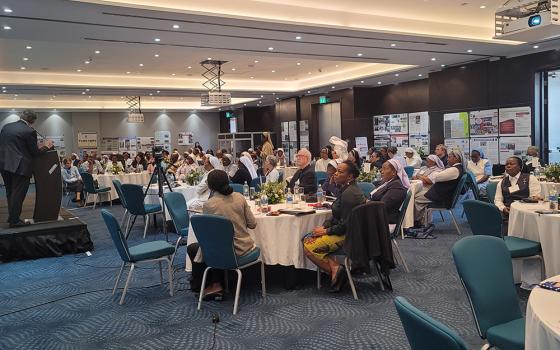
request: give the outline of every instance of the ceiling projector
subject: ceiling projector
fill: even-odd
[[[496,10],[495,17],[495,39],[509,40],[531,42],[540,41],[560,36],[560,19],[559,8],[560,0],[510,0]]]

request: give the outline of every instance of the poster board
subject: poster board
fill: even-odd
[[[300,123],[300,128],[299,133],[300,139],[300,143],[302,143],[301,148],[306,147],[302,145],[305,144],[303,143],[307,144],[307,149],[309,146],[309,124],[307,120],[301,120]]]
[[[381,135],[383,136],[378,136],[374,137],[374,148],[378,149],[382,147],[389,147],[391,142],[391,139],[389,135]]]
[[[178,135],[178,146],[186,146],[194,144],[193,137],[193,133],[191,132],[179,132]]]
[[[112,138],[105,137],[101,139],[101,152],[112,153],[118,152],[119,150],[119,139],[117,136],[116,138],[112,137]]]
[[[118,150],[120,153],[125,152],[127,152],[131,154],[131,155],[136,153],[137,151],[137,138],[135,137],[119,137],[119,143]]]
[[[470,149],[470,143],[468,138],[462,138],[460,139],[446,139],[445,138],[444,143],[448,150],[459,149],[467,156],[469,155]]]
[[[404,154],[404,150],[409,147],[409,135],[407,134],[391,134],[390,137],[390,146],[396,147],[398,151],[400,154]]]
[[[408,134],[408,114],[391,114],[389,115],[379,115],[373,117],[374,129],[374,135],[387,135],[395,133],[402,134]]]
[[[531,136],[531,127],[532,123],[531,114],[531,107],[517,107],[513,108],[503,108],[499,109],[499,130],[500,136]]]
[[[473,111],[469,113],[470,135],[472,137],[479,137],[484,136],[493,137],[498,136],[499,123],[498,120],[498,109],[493,109],[491,110]]]
[[[138,137],[136,138],[137,146],[137,150],[141,152],[145,152],[150,151],[152,150],[155,143],[154,137]]]
[[[454,113],[444,114],[444,139],[460,138],[469,138],[469,130],[470,126],[469,121],[469,112],[460,112],[458,113]]]
[[[486,158],[490,160],[494,164],[499,164],[499,138],[495,137],[490,138],[471,138],[470,143],[470,151],[474,150],[478,150],[483,152]]]
[[[367,137],[355,137],[355,139],[356,147],[359,153],[360,157],[367,157],[368,149],[368,142]]]
[[[408,131],[409,129],[409,135],[427,135],[429,132],[429,112],[416,112],[408,114],[409,124]],[[429,143],[428,148],[429,150]]]
[[[429,154],[430,150],[430,139],[428,134],[424,134],[422,135],[409,135],[409,146],[415,148],[416,150],[420,150],[421,149],[424,153],[425,154]]]
[[[98,146],[97,133],[95,132],[79,132],[78,135],[78,148],[83,149],[96,149]]]
[[[46,140],[50,140],[53,142],[53,146],[55,150],[57,150],[60,156],[66,156],[65,144],[64,140],[64,136],[58,135],[48,135],[44,137]],[[40,145],[43,143],[43,139],[41,136],[37,135],[38,144]]]
[[[162,130],[160,131],[156,131],[155,134],[154,141],[156,146],[161,146],[166,150],[170,152],[171,152],[171,132],[167,130]]]
[[[526,154],[527,148],[532,144],[531,137],[525,136],[519,137],[501,137],[499,140],[499,147],[500,159],[503,164],[508,157],[515,156],[521,157],[523,158]]]

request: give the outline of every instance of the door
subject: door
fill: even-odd
[[[548,115],[548,137],[549,163],[560,163],[560,133],[557,131],[560,130],[560,98],[558,98],[560,95],[560,70],[546,72],[548,73],[548,93],[546,97],[547,102],[546,107],[548,110],[547,117]]]
[[[327,104],[322,104],[318,106],[318,120],[319,134],[320,148],[321,148],[329,144],[329,140],[331,136],[336,136],[341,138],[341,122],[340,103],[331,103]]]

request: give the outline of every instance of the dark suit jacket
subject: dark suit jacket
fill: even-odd
[[[406,196],[407,190],[402,184],[399,178],[397,178],[390,181],[387,185],[380,189],[371,196],[371,201],[380,201],[385,203],[385,207],[387,211],[389,222],[391,224],[396,224],[398,220],[399,214],[399,210]]]
[[[314,168],[309,165],[303,169],[298,169],[292,178],[289,184],[289,187],[292,191],[294,187],[297,180],[299,180],[299,187],[304,187],[304,194],[315,194],[317,190],[317,185],[316,174]]]
[[[250,185],[252,180],[251,176],[249,172],[246,168],[240,166],[234,175],[231,179],[231,182],[234,183],[243,185],[246,181],[248,185]]]
[[[0,170],[28,177],[32,176],[33,168],[32,159],[48,149],[39,149],[37,145],[37,136],[36,131],[27,125],[23,120],[6,124],[2,129],[0,133]]]

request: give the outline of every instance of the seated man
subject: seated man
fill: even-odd
[[[467,169],[474,175],[476,179],[476,183],[479,189],[481,195],[486,195],[486,188],[489,178],[492,174],[492,164],[490,160],[485,158],[483,151],[475,149],[471,150],[471,158],[468,162]]]
[[[428,206],[432,203],[442,203],[447,206],[450,205],[455,191],[459,181],[465,170],[463,163],[463,155],[461,151],[457,150],[454,150],[448,153],[448,168],[436,174],[433,179],[433,184],[429,189],[421,191],[416,194],[414,199],[415,203],[415,220],[420,225],[425,227],[428,224],[427,211]]]
[[[72,201],[75,202],[80,202],[79,206],[83,206],[82,201],[81,195],[83,190],[83,185],[82,180],[77,167],[72,165],[72,163],[70,159],[65,158],[63,161],[62,176],[67,192],[74,192],[76,196]]]
[[[435,149],[435,155],[437,155],[445,166],[447,167],[448,165],[448,156],[447,147],[443,144],[438,144]]]
[[[522,173],[521,170],[523,163],[521,159],[517,157],[511,157],[507,159],[505,167],[506,171],[506,175],[498,184],[494,202],[505,218],[509,217],[510,206],[512,202],[525,198],[530,198],[539,199],[541,195],[541,188],[535,176],[526,173]]]
[[[299,150],[296,156],[296,162],[299,169],[296,172],[290,181],[288,187],[293,191],[296,184],[298,184],[300,188],[304,188],[304,194],[315,194],[317,190],[317,183],[315,170],[311,167],[310,163],[312,158],[311,152],[304,148]]]
[[[545,165],[543,160],[539,158],[539,151],[538,147],[534,146],[529,146],[527,150],[527,154],[526,155],[524,164],[522,168],[522,172],[526,173],[530,173],[536,169],[544,166]]]

